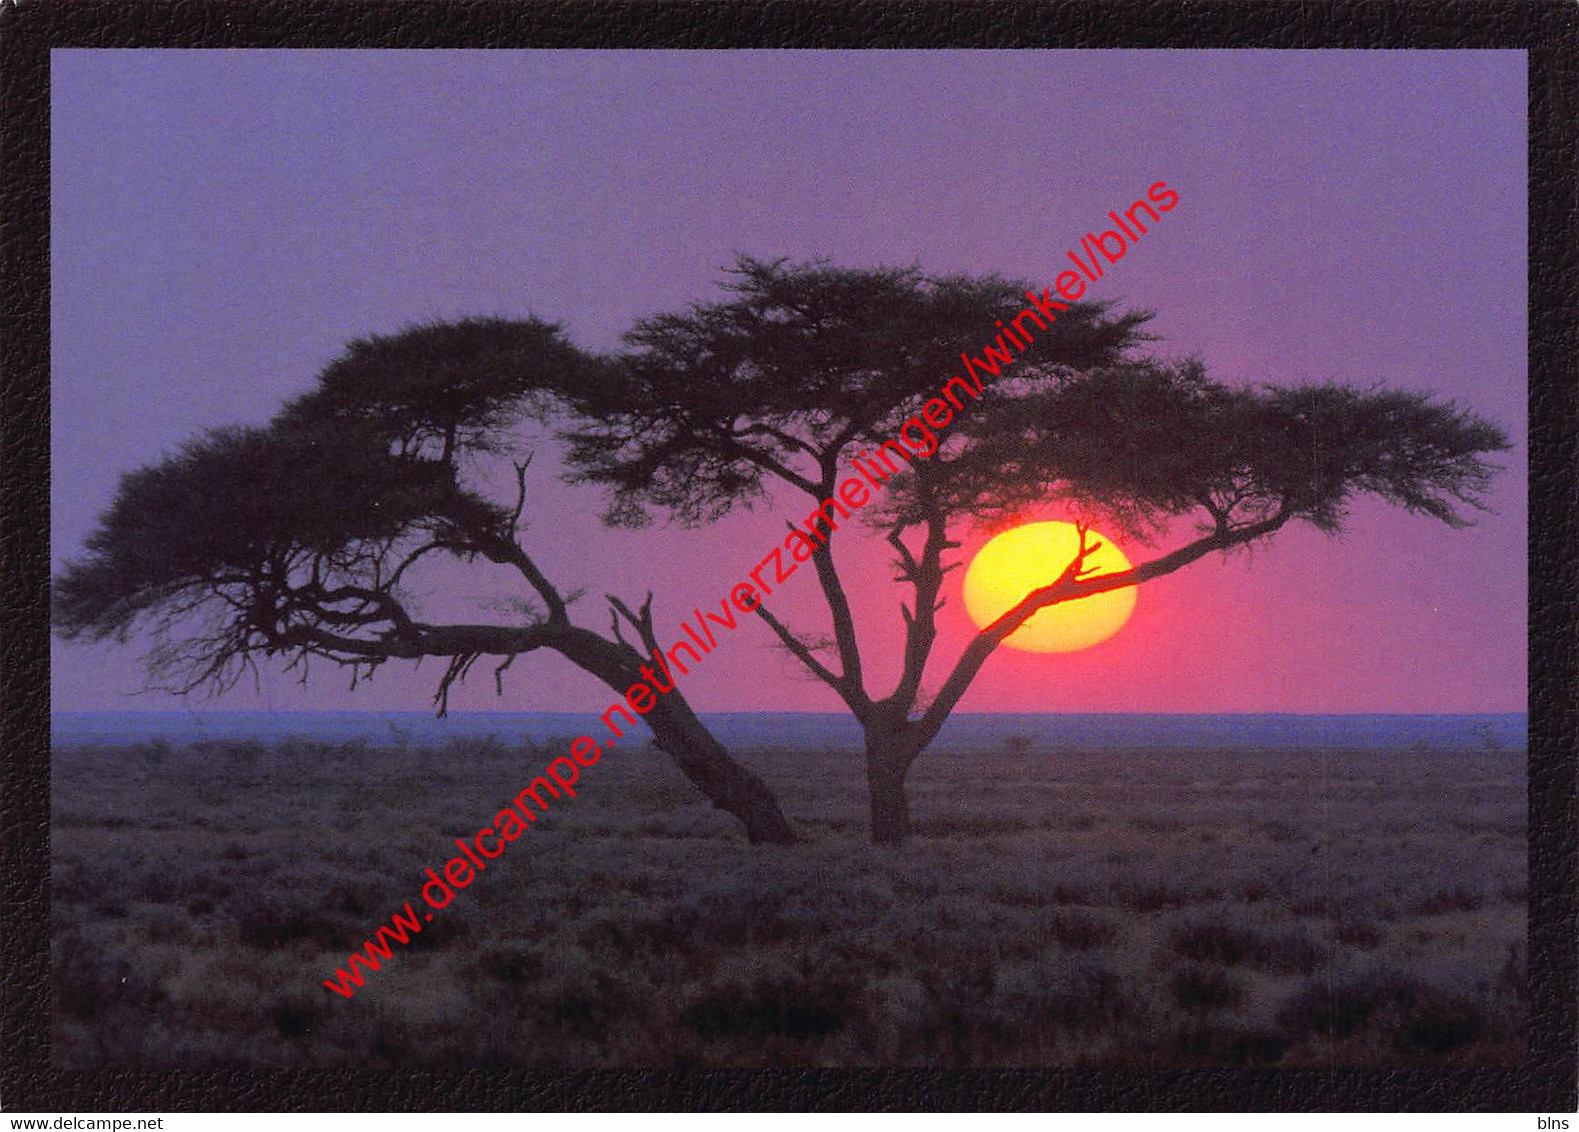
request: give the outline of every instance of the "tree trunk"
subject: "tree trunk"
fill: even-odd
[[[793,844],[798,838],[767,785],[755,773],[735,762],[695,715],[677,691],[663,696],[658,706],[646,717],[654,732],[657,746],[671,756],[684,775],[717,807],[736,817],[744,826],[750,843]]]
[[[799,840],[768,786],[755,773],[735,762],[690,708],[679,689],[657,696],[657,703],[644,717],[654,733],[657,747],[671,757],[684,775],[714,806],[730,814],[742,823],[750,843],[791,844]],[[625,649],[589,630],[569,628],[554,646],[563,655],[622,695],[633,685],[644,679]]]
[[[879,845],[900,845],[910,835],[910,823],[908,801],[905,791],[905,778],[913,756],[908,745],[897,735],[880,730],[868,733],[866,743],[867,775],[869,786],[872,842]]]

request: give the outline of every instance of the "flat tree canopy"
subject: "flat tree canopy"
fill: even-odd
[[[903,779],[999,643],[1043,607],[1163,576],[1211,553],[1258,541],[1296,520],[1337,533],[1352,499],[1365,493],[1454,526],[1466,526],[1495,469],[1484,457],[1509,447],[1502,430],[1462,408],[1420,394],[1333,384],[1231,388],[1210,378],[1200,362],[1169,363],[1139,356],[1147,312],[1114,314],[1109,304],[1086,302],[1059,314],[944,434],[938,452],[916,455],[887,488],[885,506],[872,512],[893,549],[902,595],[902,671],[892,688],[873,690],[865,674],[862,645],[835,558],[833,531],[817,547],[814,558],[828,623],[807,631],[784,624],[765,603],[757,611],[788,651],[841,698],[865,729],[875,838],[900,841],[909,829]],[[1016,318],[1031,306],[1032,283],[993,276],[928,275],[917,268],[862,270],[741,258],[724,283],[725,300],[642,320],[627,337],[628,354],[573,396],[585,424],[570,435],[574,475],[612,489],[611,521],[642,523],[655,511],[692,523],[708,521],[776,486],[828,500],[851,461],[896,434],[999,326],[1033,327]],[[1046,583],[978,634],[945,672],[936,696],[921,695],[958,528],[1055,502],[1110,518],[1141,538],[1162,534],[1183,517],[1197,520],[1196,538],[1122,574],[1088,578],[1084,562],[1096,548],[1082,528],[1080,550],[1071,561],[1045,563]]]
[[[418,558],[434,550],[511,562],[515,513],[464,483],[462,461],[470,453],[507,451],[511,428],[589,361],[569,345],[556,326],[537,321],[471,320],[356,341],[323,372],[315,390],[287,404],[268,427],[218,429],[188,443],[176,455],[126,475],[79,560],[67,564],[54,583],[53,625],[64,638],[124,638],[145,618],[167,643],[153,655],[154,669],[178,691],[229,687],[264,654],[322,655],[366,673],[390,657],[427,655],[438,628],[418,623],[402,605],[401,576]]]

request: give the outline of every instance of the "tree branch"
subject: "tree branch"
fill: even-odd
[[[407,569],[421,557],[432,550],[441,549],[446,549],[445,543],[437,541],[431,541],[417,548],[405,557],[396,567],[385,584],[385,589],[391,589],[397,585],[401,577]]]
[[[864,712],[872,703],[865,690],[862,663],[853,614],[832,556],[832,542],[835,532],[830,528],[821,542],[813,548],[812,561],[820,586],[830,613],[836,649],[840,658],[841,674],[840,694],[858,715]],[[793,531],[801,530],[788,520],[786,525]]]
[[[503,686],[502,684],[503,674],[513,663],[517,655],[512,653],[505,658],[495,669],[494,674],[496,689],[496,696],[503,697]]]
[[[811,444],[786,432],[763,423],[755,423],[744,429],[730,428],[729,435],[736,437],[744,437],[754,435],[767,435],[779,441],[787,447],[798,449],[821,461],[822,453]]]
[[[651,609],[654,594],[649,590],[640,608],[640,613],[634,613],[615,595],[605,595],[611,607],[614,633],[620,644],[642,663],[659,650]],[[620,624],[621,616],[637,631],[640,640],[647,650],[645,654],[628,644],[621,635]]]
[[[1286,509],[1281,509],[1264,521],[1217,531],[1163,556],[1125,571],[1088,578],[1081,577],[1083,561],[1096,546],[1087,547],[1082,527],[1081,549],[1054,581],[1032,592],[990,625],[981,630],[963,652],[935,699],[917,724],[921,748],[932,741],[985,662],[1002,641],[1038,611],[1052,605],[1143,583],[1176,571],[1213,552],[1250,542],[1280,529],[1292,516]]]
[[[401,603],[385,590],[376,590],[354,585],[344,585],[326,590],[314,583],[298,589],[285,589],[289,597],[304,597],[308,599],[315,615],[323,619],[344,624],[371,624],[381,620],[387,620],[394,624],[397,634],[412,631],[414,621]],[[371,607],[377,613],[367,614],[346,614],[323,608],[327,605],[348,600],[355,601],[364,608]]]
[[[896,576],[895,581],[915,583],[919,574],[919,564],[911,551],[903,541],[904,523],[897,523],[890,529],[886,540],[893,546],[900,561],[900,573]]]
[[[547,609],[549,622],[562,627],[569,625],[567,602],[532,559],[513,537],[506,538],[494,536],[477,539],[474,545],[479,553],[498,564],[512,566],[520,573],[543,600]]]
[[[916,701],[936,637],[936,614],[943,605],[938,596],[948,569],[941,563],[945,550],[958,547],[958,543],[947,538],[946,528],[947,518],[930,491],[924,488],[920,493],[926,510],[927,535],[919,561],[902,540],[902,527],[897,524],[890,533],[889,542],[899,551],[902,570],[901,581],[910,581],[914,595],[914,612],[901,605],[905,623],[905,642],[901,674],[892,693],[882,702],[892,716],[901,720],[907,718]]]
[[[756,447],[741,443],[733,431],[721,425],[715,425],[713,430],[728,451],[770,472],[806,493],[820,499],[826,497],[820,493],[818,484]]]
[[[526,499],[526,474],[531,462],[530,454],[526,459],[520,462],[511,461],[516,474],[517,499],[510,514],[509,521],[512,538],[519,530],[520,518],[524,510]]]
[[[775,634],[787,650],[799,660],[811,673],[837,693],[858,717],[864,719],[867,708],[863,694],[851,695],[859,689],[852,689],[847,679],[834,673],[816,657],[809,646],[782,623],[769,611],[764,603],[758,603],[756,612]]]

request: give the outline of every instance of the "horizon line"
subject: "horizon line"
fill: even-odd
[[[1029,715],[1062,716],[1241,716],[1344,717],[1478,716],[1493,715],[1528,716],[1529,710],[1439,711],[1307,711],[1269,710],[1203,711],[955,711],[949,717]],[[190,715],[414,715],[438,720],[444,718],[427,711],[388,709],[196,709],[101,709],[51,709],[50,716],[107,714]],[[848,712],[783,709],[733,710],[698,710],[698,715],[796,715],[855,719]],[[536,710],[506,711],[480,710],[453,710],[448,716],[481,716],[584,715],[596,712]]]

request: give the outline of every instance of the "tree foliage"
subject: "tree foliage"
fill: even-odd
[[[287,404],[267,427],[217,429],[183,446],[176,454],[123,477],[113,502],[85,543],[86,556],[65,565],[53,588],[54,622],[63,637],[124,638],[146,620],[166,642],[150,658],[179,691],[229,687],[262,655],[320,655],[369,670],[391,655],[419,655],[426,628],[406,611],[401,581],[407,567],[430,550],[508,559],[513,512],[467,485],[461,464],[468,453],[501,451],[513,422],[569,381],[582,359],[555,326],[537,321],[470,320],[353,342],[323,373],[315,389]]]
[[[624,338],[629,349],[595,381],[579,386],[572,397],[582,423],[567,433],[573,478],[603,484],[612,491],[611,520],[641,526],[656,510],[690,524],[716,520],[737,504],[759,500],[776,480],[814,494],[846,453],[886,438],[947,373],[958,371],[961,347],[974,344],[995,319],[1009,319],[1025,307],[1028,282],[989,276],[929,275],[917,268],[839,269],[821,261],[802,265],[740,257],[721,287],[730,298],[640,320]],[[1021,381],[1044,382],[1081,371],[1138,342],[1147,312],[1110,316],[1108,304],[1086,303],[1060,316],[1058,340],[1021,364]]]
[[[1212,379],[1198,359],[1173,364],[1144,359],[1093,370],[1051,388],[988,400],[962,426],[970,442],[938,471],[952,511],[998,517],[1057,498],[1115,520],[1127,531],[1143,536],[1160,531],[1174,518],[1195,513],[1209,531],[1284,516],[1336,534],[1356,496],[1368,495],[1458,528],[1471,523],[1465,512],[1479,510],[1495,469],[1484,456],[1508,448],[1503,432],[1466,410],[1416,392],[1329,385],[1230,387]],[[912,489],[897,496],[918,515]]]
[[[1138,356],[1148,312],[1115,313],[1107,303],[1076,303],[972,403],[933,454],[917,455],[887,487],[884,504],[865,513],[885,530],[901,585],[902,671],[890,690],[869,689],[857,627],[835,559],[833,532],[813,555],[832,633],[789,627],[764,603],[757,611],[791,655],[840,696],[865,729],[875,837],[900,841],[908,827],[903,778],[1001,641],[1043,607],[1170,574],[1210,553],[1256,542],[1296,520],[1337,533],[1354,498],[1366,494],[1455,526],[1466,525],[1496,470],[1484,458],[1509,446],[1497,426],[1423,394],[1337,385],[1229,387],[1212,379],[1200,362],[1169,363]],[[851,461],[895,434],[962,366],[962,357],[1027,308],[1031,284],[990,276],[930,276],[915,268],[864,270],[741,258],[724,286],[729,298],[641,321],[627,337],[628,353],[577,397],[584,424],[569,436],[576,475],[612,489],[614,522],[640,522],[656,509],[688,522],[706,521],[780,486],[827,499]],[[1045,563],[1046,582],[970,641],[930,698],[922,694],[959,524],[1001,517],[1056,501],[1115,520],[1128,532],[1154,538],[1193,515],[1197,537],[1120,575],[1091,578],[1084,563],[1096,546],[1084,532],[1072,561]]]

